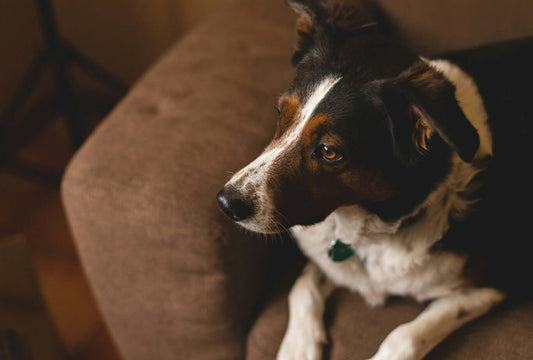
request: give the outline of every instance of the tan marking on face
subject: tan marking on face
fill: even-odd
[[[279,137],[283,132],[290,127],[297,117],[300,111],[301,107],[301,102],[299,97],[295,94],[285,94],[278,100],[278,105],[281,110],[281,118],[280,125],[275,135],[275,138]]]
[[[318,113],[310,119],[303,130],[301,140],[302,138],[302,143],[305,148],[309,148],[314,142],[316,146],[323,144],[336,153],[344,156],[344,150],[342,147],[342,142],[340,136],[334,131],[332,129],[331,119],[324,113]],[[329,165],[322,168],[326,171],[332,172],[341,170],[346,164],[346,162],[341,162],[335,165]],[[311,170],[318,171],[320,167],[316,161],[312,161],[310,168]],[[320,135],[320,144],[316,141]]]
[[[307,123],[304,128],[302,132],[301,138],[303,142],[304,146],[308,146],[315,140],[318,135],[319,129],[325,129],[329,128],[330,121],[328,117],[323,113],[319,113],[312,117]]]

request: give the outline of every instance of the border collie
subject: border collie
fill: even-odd
[[[478,206],[487,189],[483,185],[494,158],[493,132],[482,96],[473,78],[451,61],[423,59],[391,37],[384,35],[374,16],[363,3],[347,4],[341,1],[287,0],[297,14],[298,43],[292,59],[296,77],[278,100],[279,120],[274,138],[259,157],[234,175],[217,196],[220,207],[232,219],[246,229],[260,233],[276,233],[288,228],[302,251],[310,260],[291,290],[289,297],[290,321],[277,356],[277,360],[317,360],[322,358],[322,347],[327,338],[323,322],[325,301],[335,287],[344,287],[359,293],[370,306],[383,305],[389,296],[406,296],[429,304],[415,320],[398,327],[387,335],[372,360],[406,360],[421,359],[449,334],[467,322],[480,316],[504,300],[507,293],[472,269],[484,269],[468,250],[485,246],[487,231],[480,230],[484,225]]]

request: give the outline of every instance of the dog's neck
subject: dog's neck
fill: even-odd
[[[376,215],[368,212],[357,205],[341,207],[332,214],[335,224],[335,236],[350,245],[356,246],[358,242],[368,240],[372,241],[381,238],[400,237],[407,241],[422,241],[429,246],[441,239],[449,227],[449,218],[454,217],[459,217],[467,212],[474,201],[470,199],[465,199],[461,194],[467,193],[475,175],[484,169],[483,165],[485,159],[492,156],[492,137],[487,121],[488,117],[476,85],[472,78],[455,65],[445,60],[430,60],[422,59],[445,76],[456,88],[456,100],[467,118],[479,133],[480,145],[471,163],[467,163],[461,160],[457,154],[453,154],[451,171],[447,176],[426,198],[414,211],[394,222],[385,222]]]

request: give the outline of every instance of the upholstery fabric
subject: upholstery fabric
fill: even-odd
[[[274,277],[269,269],[281,273],[279,254],[273,254],[273,243],[245,233],[226,220],[217,207],[215,195],[232,173],[256,157],[272,136],[275,125],[274,103],[291,79],[290,59],[295,39],[293,13],[279,0],[240,0],[226,4],[170,49],[139,81],[125,98],[102,123],[72,160],[63,180],[62,191],[65,208],[82,261],[106,321],[124,359],[196,359],[274,359],[287,319],[286,298],[291,278],[287,278],[285,289],[276,288],[265,298],[266,282]],[[402,38],[414,44],[426,54],[493,41],[495,34],[486,32],[485,14],[496,24],[497,14],[519,11],[515,22],[499,27],[501,37],[533,34],[530,2],[490,2],[494,10],[489,11],[481,0],[442,2],[430,1],[438,9],[428,12],[427,2],[420,0],[380,0],[383,9],[390,12],[393,27]],[[357,296],[341,291],[328,303],[328,326],[332,340],[329,352],[333,360],[369,356],[392,326],[414,317],[421,307],[410,302],[394,301],[387,307],[368,310]],[[433,358],[473,359],[524,359],[533,353],[530,348],[532,309],[530,304],[488,316],[460,331],[436,350]],[[483,11],[468,17],[463,11],[478,7]],[[463,10],[456,17],[454,6]],[[457,19],[451,30],[449,19]],[[512,355],[498,357],[506,351]]]
[[[448,51],[464,49],[489,43],[527,37],[533,35],[533,23],[530,19],[533,15],[533,2],[520,0],[509,0],[503,1],[489,0],[375,0],[391,24],[391,28],[397,36],[401,38],[413,48],[423,55],[433,55]]]
[[[292,48],[292,15],[282,3],[246,2],[222,10],[171,49],[139,82],[86,143],[73,160],[62,183],[65,206],[81,257],[106,320],[122,354],[127,359],[236,359],[243,356],[245,335],[261,291],[270,249],[264,241],[247,235],[225,220],[217,205],[215,195],[233,171],[249,161],[265,146],[275,127],[275,100],[289,80],[292,71],[289,65]]]

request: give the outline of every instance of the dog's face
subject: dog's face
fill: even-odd
[[[387,220],[397,218],[410,212],[448,172],[452,152],[456,151],[464,161],[471,161],[479,144],[477,133],[465,117],[454,97],[455,87],[439,73],[396,42],[380,34],[366,10],[336,1],[303,1],[288,1],[299,15],[298,24],[299,42],[292,61],[297,75],[278,102],[279,119],[275,137],[258,158],[234,175],[218,195],[219,204],[226,214],[249,230],[264,233],[278,232],[285,227],[311,224],[321,221],[339,206],[357,204]]]

